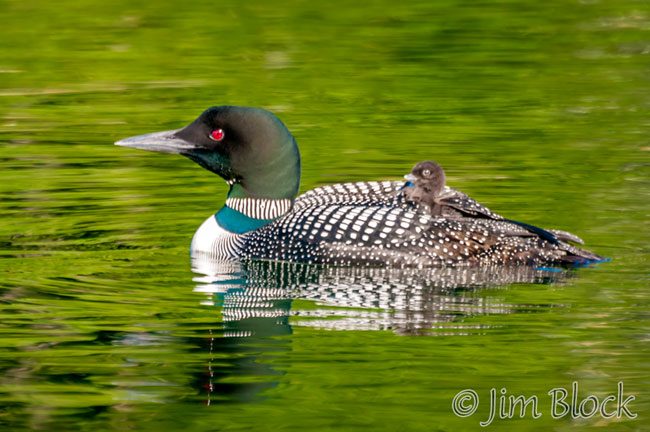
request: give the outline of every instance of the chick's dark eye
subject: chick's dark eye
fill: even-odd
[[[223,129],[215,129],[209,134],[209,138],[214,141],[221,141],[223,140],[225,136],[225,131],[224,133]]]
[[[427,177],[431,174],[430,170],[426,169],[424,170],[423,170],[422,174]]]

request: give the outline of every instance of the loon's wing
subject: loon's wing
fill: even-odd
[[[343,204],[367,206],[372,205],[385,205],[407,207],[413,207],[415,203],[411,203],[404,199],[402,190],[404,186],[404,181],[371,181],[369,182],[341,183],[319,187],[306,192],[297,198],[294,204],[294,209],[298,209],[329,204]],[[506,221],[525,229],[516,231],[518,236],[525,236],[536,235],[552,243],[567,242],[583,243],[580,238],[568,232],[556,230],[548,230],[506,218],[494,212],[462,192],[445,186],[443,194],[436,200],[443,207],[451,210],[442,212],[443,216],[470,218],[481,218],[499,221]],[[511,228],[509,232],[515,232]]]
[[[571,233],[560,230],[548,230],[529,224],[506,218],[492,211],[488,208],[461,192],[447,187],[441,196],[437,200],[440,205],[451,208],[455,214],[466,217],[483,218],[501,221],[506,221],[525,229],[534,234],[552,243],[565,242],[571,242],[580,244],[584,244],[583,240],[579,237]]]
[[[498,221],[505,221],[520,227],[524,229],[532,235],[536,235],[552,243],[558,243],[558,239],[555,234],[541,228],[528,224],[505,218],[461,192],[445,186],[445,189],[441,195],[434,200],[441,208],[442,214],[451,217],[480,218]]]
[[[435,217],[412,208],[382,204],[368,205],[346,204],[323,204],[297,208],[274,222],[249,234],[246,240],[247,258],[254,258],[325,264],[348,265],[386,265],[408,267],[426,267],[452,265],[517,264],[539,264],[575,262],[586,257],[581,255],[582,251],[565,244],[554,244],[524,228],[510,222],[476,218],[445,218]]]

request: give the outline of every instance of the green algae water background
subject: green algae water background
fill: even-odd
[[[650,7],[647,1],[578,0],[465,2],[455,0],[396,2],[215,1],[173,2],[63,0],[58,2],[1,0],[0,11],[0,430],[236,431],[241,430],[454,431],[477,430],[489,414],[489,391],[538,397],[541,417],[494,419],[488,430],[650,430],[649,226],[650,202]],[[255,283],[272,289],[277,282],[264,269],[238,280],[241,269],[210,279],[192,272],[187,248],[197,226],[224,203],[226,183],[185,159],[115,147],[112,142],[125,136],[182,127],[209,106],[223,104],[259,106],[275,112],[295,135],[303,155],[302,191],[333,182],[401,178],[418,160],[436,159],[448,172],[448,183],[509,218],[580,234],[589,249],[612,258],[611,262],[570,272],[536,271],[533,276],[409,274],[343,275],[288,267],[280,274],[309,282],[291,295],[268,299],[255,297]],[[580,398],[615,394],[620,381],[636,418],[552,418],[549,390],[560,387],[570,390],[578,382]],[[463,389],[475,390],[481,401],[476,414],[461,418],[452,411],[452,398]],[[449,283],[440,289],[431,281],[443,278]]]

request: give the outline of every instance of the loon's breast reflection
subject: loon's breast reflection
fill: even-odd
[[[460,323],[462,318],[475,315],[511,313],[524,308],[529,312],[531,305],[510,305],[477,293],[478,288],[500,287],[516,283],[549,283],[562,281],[571,275],[570,270],[544,269],[523,266],[513,267],[498,266],[490,267],[434,268],[421,270],[388,268],[329,267],[281,262],[256,262],[216,261],[203,258],[193,258],[193,269],[197,274],[195,291],[208,294],[204,304],[218,306],[222,315],[224,336],[274,335],[291,332],[291,326],[306,326],[337,330],[392,330],[401,334],[428,334],[435,328],[436,334],[474,332],[482,326]]]

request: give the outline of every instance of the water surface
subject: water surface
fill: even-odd
[[[490,428],[506,430],[563,430],[598,427],[608,430],[648,430],[650,376],[648,338],[648,283],[650,128],[650,10],[644,1],[459,2],[450,0],[396,4],[378,0],[355,6],[345,2],[193,2],[23,2],[8,0],[0,13],[0,215],[0,425],[9,430],[418,430],[476,430],[487,415],[489,389],[539,396],[542,417],[494,421]],[[188,245],[198,224],[222,205],[227,189],[223,182],[186,159],[114,147],[113,140],[136,134],[180,127],[214,104],[260,105],[277,113],[297,137],[303,157],[302,191],[331,182],[401,178],[418,160],[435,159],[447,170],[448,182],[506,217],[580,234],[590,249],[613,259],[604,265],[563,272],[535,269],[440,270],[429,273],[274,265],[218,267],[189,262]],[[581,395],[609,395],[623,381],[637,420],[551,418],[547,393],[552,387],[569,387],[578,381]],[[467,387],[476,390],[483,402],[474,416],[459,419],[451,410],[452,397]]]

